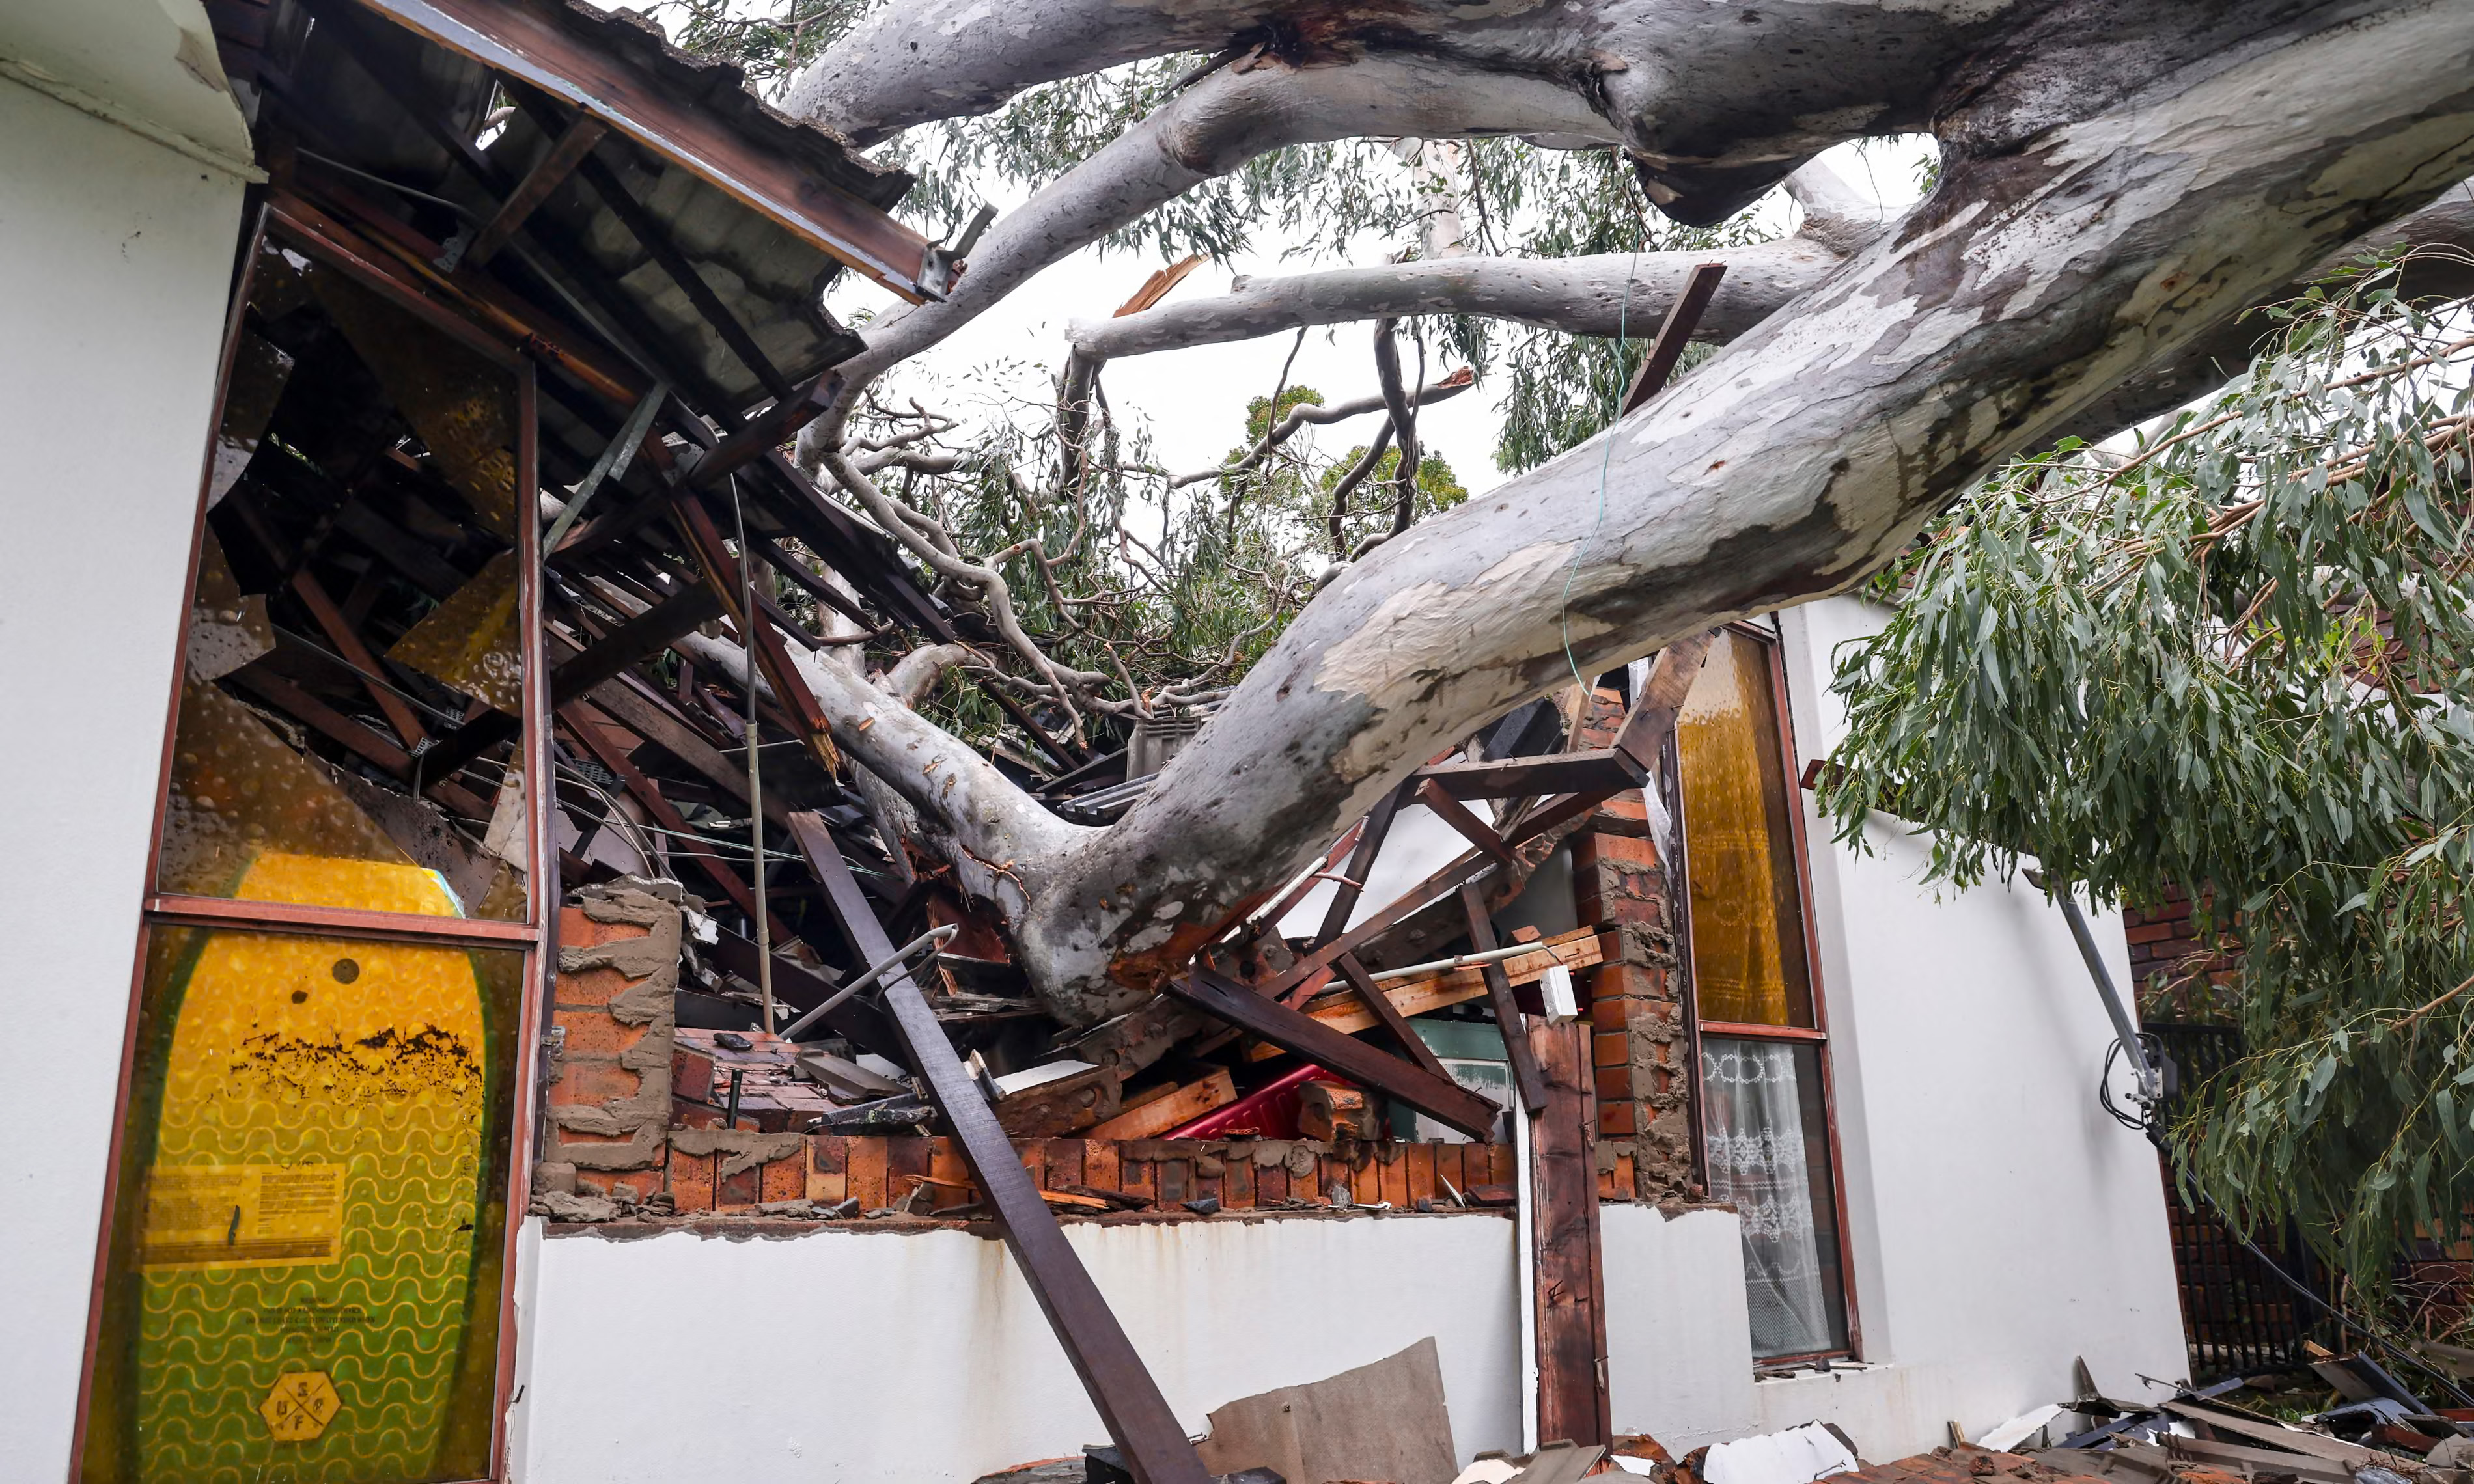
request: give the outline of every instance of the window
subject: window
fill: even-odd
[[[398,281],[383,281],[279,208],[277,229],[253,250],[230,336],[170,734],[104,1251],[79,1466],[86,1484],[282,1475],[405,1484],[493,1476],[508,1334],[503,1322],[532,1024],[543,824],[525,780],[542,778],[531,381],[526,364]]]
[[[1701,1073],[1700,1131],[1709,1194],[1735,1205],[1741,1215],[1748,1302],[1756,1358],[1766,1360],[1847,1352],[1851,1345],[1829,1102],[1826,1026],[1807,932],[1801,833],[1774,641],[1765,632],[1732,628],[1721,632],[1678,717],[1675,768],[1686,892],[1686,925]]]

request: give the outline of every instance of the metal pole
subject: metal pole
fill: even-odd
[[[740,638],[749,658],[745,690],[745,739],[753,852],[752,873],[756,907],[755,927],[764,1031],[769,1036],[776,1032],[776,1008],[773,991],[769,929],[769,909],[761,772],[761,743],[757,695],[755,626],[762,620],[753,601],[753,562],[746,536],[739,483],[734,473],[729,479],[737,539],[741,591],[740,612],[743,630]]]
[[[2042,872],[2030,871],[2026,875],[2032,885],[2050,891],[2063,914],[2115,1029],[2119,1041],[2133,1068],[2141,1098],[2152,1106],[2163,1097],[2162,1075],[2147,1058],[2133,1021],[2114,984],[2085,919],[2069,888],[2053,889]]]

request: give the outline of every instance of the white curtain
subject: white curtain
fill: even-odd
[[[1811,1165],[1795,1046],[1783,1043],[1714,1038],[1704,1042],[1705,1136],[1710,1197],[1734,1204],[1740,1215],[1754,1353],[1758,1357],[1803,1354],[1840,1348],[1830,1285],[1834,1281],[1835,1253],[1825,1253],[1812,1202],[1818,1171]]]

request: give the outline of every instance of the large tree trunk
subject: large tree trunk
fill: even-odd
[[[2474,168],[2474,6],[2430,0],[2417,5],[2194,4],[2135,12],[2095,4],[2049,8],[1956,70],[1944,90],[1905,106],[1936,114],[1947,147],[1944,182],[1927,204],[1611,434],[1395,539],[1331,584],[1126,819],[1101,832],[1063,827],[959,744],[861,683],[824,698],[842,744],[944,826],[1008,907],[1023,961],[1060,1016],[1084,1022],[1137,1002],[1249,900],[1280,879],[1425,757],[1513,706],[1712,624],[1841,588],[1886,562],[1936,510],[1999,460],[2085,418],[2146,371],[2180,357],[2228,316],[2365,230],[2420,207]]]

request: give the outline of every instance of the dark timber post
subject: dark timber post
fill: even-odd
[[[1140,1484],[1208,1484],[1208,1476],[1187,1436],[1041,1197],[1033,1181],[908,971],[898,967],[885,975],[885,1000],[917,1069],[955,1134],[969,1170],[1039,1304],[1114,1442]],[[862,963],[873,964],[890,958],[895,950],[819,816],[804,811],[790,816],[793,834],[826,894],[826,901]]]

